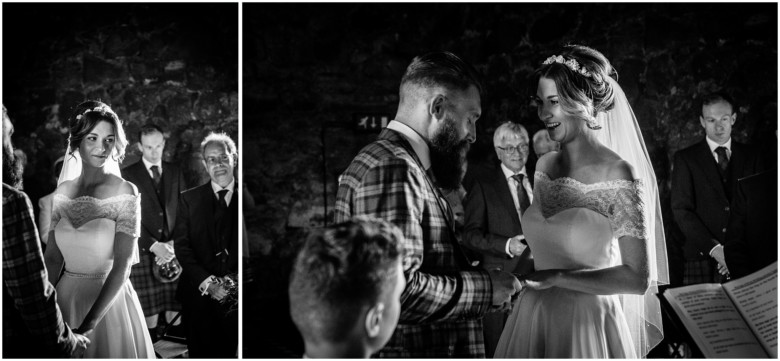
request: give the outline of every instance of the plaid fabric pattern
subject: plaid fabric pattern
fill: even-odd
[[[683,285],[689,285],[707,283],[720,283],[720,275],[717,271],[717,264],[714,260],[708,259],[701,259],[699,260],[685,260],[685,267],[683,277]]]
[[[3,272],[3,319],[4,355],[13,345],[4,342],[15,338],[34,338],[37,345],[47,346],[59,355],[67,357],[76,345],[76,341],[71,331],[64,322],[60,311],[56,303],[56,295],[54,287],[49,283],[44,263],[37,230],[35,226],[32,205],[27,195],[3,183],[3,258],[2,262]],[[28,357],[42,355],[49,350],[29,349]],[[23,325],[13,323],[20,315]]]
[[[451,226],[455,221],[447,218],[448,211],[446,203],[439,191],[433,186],[408,142],[397,132],[385,129],[375,142],[362,149],[341,177],[335,208],[335,222],[342,222],[358,215],[367,215],[387,220],[400,227],[405,237],[404,269],[407,285],[401,297],[402,307],[400,322],[391,340],[379,354],[380,357],[406,358],[411,357],[485,357],[481,318],[492,304],[492,287],[487,271],[470,266],[455,238],[455,234]]]
[[[140,262],[132,267],[130,277],[131,282],[139,298],[143,311],[145,317],[156,315],[163,311],[181,311],[181,304],[175,299],[176,288],[178,284],[178,280],[170,283],[162,283],[154,277],[153,270],[155,263],[153,253],[145,253],[140,255]]]

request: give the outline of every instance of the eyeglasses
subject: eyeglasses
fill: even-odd
[[[222,155],[217,157],[210,156],[205,158],[205,162],[208,164],[212,165],[222,163],[229,163],[230,157],[229,155],[225,154]]]
[[[502,147],[498,146],[496,147],[505,153],[510,154],[514,152],[512,151],[517,151],[518,153],[522,153],[526,152],[528,145],[529,144],[519,144],[516,146]]]

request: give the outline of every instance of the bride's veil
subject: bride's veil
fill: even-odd
[[[651,281],[650,286],[644,295],[621,295],[621,300],[626,318],[631,331],[637,356],[643,357],[663,339],[660,303],[657,297],[658,286],[669,282],[665,240],[657,182],[638,122],[622,89],[614,79],[607,77],[613,87],[615,95],[614,108],[609,111],[600,113],[595,120],[602,129],[594,131],[600,141],[614,151],[623,159],[632,165],[636,178],[641,180],[644,186],[644,191],[640,193],[643,205],[644,216],[647,221],[646,234],[646,243]]]

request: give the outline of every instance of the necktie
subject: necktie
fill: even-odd
[[[228,191],[227,189],[224,189],[217,192],[219,197],[219,201],[220,205],[224,208],[228,208],[228,204],[226,202],[226,198],[225,198]]]
[[[154,165],[150,167],[151,172],[152,170],[152,175],[155,187],[155,188],[159,188],[160,181],[161,177],[158,166]]]
[[[521,215],[523,214],[530,205],[530,201],[523,185],[523,181],[524,175],[522,174],[516,174],[512,176],[517,182],[517,193],[518,203],[520,207],[520,211]]]
[[[718,165],[722,172],[725,172],[728,166],[728,163],[727,148],[723,147],[718,147],[714,150],[718,156]]]

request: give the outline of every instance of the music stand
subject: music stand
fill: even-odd
[[[663,292],[667,289],[672,288],[667,285],[659,286],[659,290],[656,296],[660,299],[664,336],[664,342],[670,346],[672,354],[667,356],[673,358],[704,358],[703,354],[698,346],[667,299],[663,296]],[[686,356],[682,348],[686,343],[689,347],[691,354]]]

